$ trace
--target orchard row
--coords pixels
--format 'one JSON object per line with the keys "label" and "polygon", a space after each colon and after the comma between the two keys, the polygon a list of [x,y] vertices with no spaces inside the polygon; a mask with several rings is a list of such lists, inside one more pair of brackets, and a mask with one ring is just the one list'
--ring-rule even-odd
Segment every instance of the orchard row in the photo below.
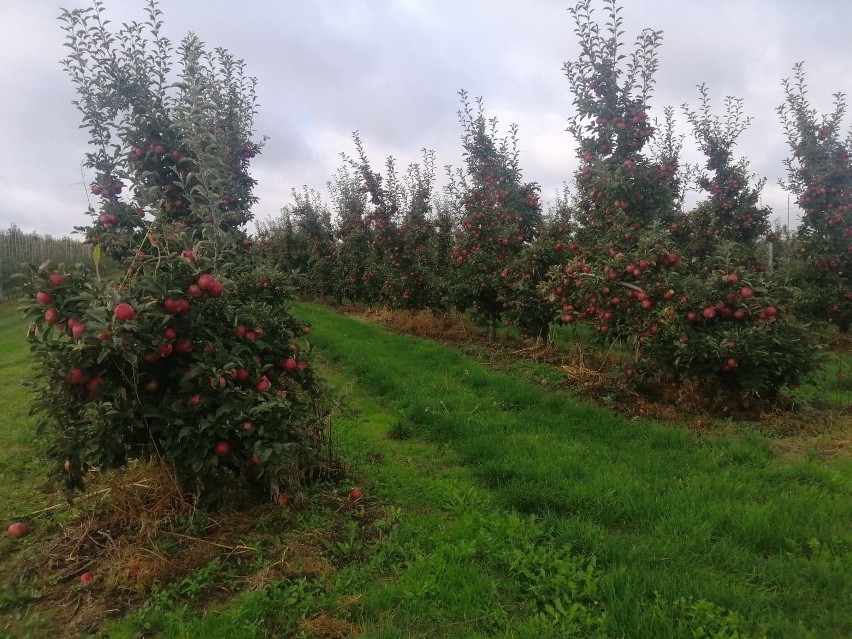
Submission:
{"label": "orchard row", "polygon": [[113,32],[101,3],[61,13],[69,54],[64,61],[92,147],[84,162],[94,173],[92,224],[82,229],[93,250],[94,268],[33,264],[26,311],[33,323],[29,339],[38,364],[35,403],[59,472],[71,487],[79,487],[87,471],[122,466],[135,458],[155,457],[170,463],[187,493],[262,489],[276,496],[283,481],[298,479],[305,467],[322,463],[324,415],[321,388],[313,372],[306,326],[282,306],[293,291],[291,271],[298,267],[304,292],[399,308],[471,311],[494,331],[500,322],[516,324],[530,338],[545,339],[552,324],[588,323],[602,340],[627,339],[636,349],[624,377],[640,385],[698,378],[707,392],[720,392],[743,401],[774,396],[786,385],[795,384],[817,364],[816,351],[803,320],[832,321],[845,331],[852,320],[849,141],[839,138],[845,105],[839,97],[835,113],[822,118],[807,105],[802,68],[785,88],[788,97],[780,110],[792,151],[788,184],[806,213],[797,241],[799,268],[782,274],[766,269],[758,255],[769,226],[746,163],[733,157],[734,142],[747,124],[736,100],[728,102],[724,118],[713,115],[705,88],[700,109],[687,115],[707,161],[697,180],[707,197],[690,212],[681,211],[685,177],[669,110],[662,125],[651,119],[650,101],[661,35],[646,29],[629,57],[620,58],[621,20],[616,2],[607,3],[609,27],[595,23],[590,0],[582,0],[573,10],[582,54],[564,67],[574,95],[573,132],[581,158],[572,193],[544,216],[536,183],[524,182],[518,159],[516,128],[501,138],[495,122],[462,94],[461,120],[465,167],[454,174],[444,198],[434,198],[434,156],[400,176],[390,160],[384,175],[374,170],[356,137],[357,156],[340,169],[332,184],[333,212],[310,193],[299,194],[283,219],[262,227],[256,251],[244,231],[255,201],[249,163],[263,145],[254,139],[255,83],[240,60],[189,35],[175,47],[162,34],[161,11],[150,1],[147,21],[130,23]]}
{"label": "orchard row", "polygon": [[96,174],[90,190],[98,198],[91,225],[81,229],[92,248],[94,268],[47,263],[32,266],[26,312],[32,322],[29,338],[38,367],[34,403],[58,473],[70,489],[82,488],[87,472],[122,467],[135,459],[155,458],[168,464],[186,496],[280,496],[306,467],[323,463],[323,413],[319,382],[310,363],[309,327],[281,307],[292,292],[290,276],[271,269],[252,254],[244,226],[251,216],[253,182],[247,166],[262,144],[253,140],[254,80],[245,74],[243,63],[223,49],[208,50],[194,34],[186,37],[176,49],[161,33],[160,11],[152,1],[147,22],[126,24],[113,33],[100,3],[60,15],[70,51],[64,65],[77,89],[84,127],[89,130],[92,146],[85,163]]}
{"label": "orchard row", "polygon": [[[596,24],[590,1],[582,1],[572,10],[583,53],[564,67],[574,95],[574,116],[570,129],[578,144],[580,164],[571,189],[546,215],[541,208],[537,184],[523,181],[518,157],[516,128],[500,138],[496,122],[462,93],[461,123],[465,167],[454,174],[443,198],[434,195],[434,160],[430,154],[400,178],[391,159],[384,175],[373,169],[356,135],[357,156],[340,168],[331,185],[332,203],[326,206],[314,192],[296,193],[281,219],[260,226],[261,247],[280,268],[299,268],[306,293],[396,308],[471,311],[493,332],[500,323],[518,325],[523,336],[546,341],[553,324],[587,323],[604,340],[623,339],[635,346],[635,359],[625,365],[625,375],[637,383],[664,383],[699,377],[707,393],[726,393],[746,401],[754,395],[772,399],[785,385],[794,385],[817,364],[813,334],[805,322],[830,323],[847,332],[852,324],[852,140],[840,136],[846,104],[838,96],[835,113],[821,117],[807,104],[805,76],[797,64],[793,81],[784,81],[786,101],[778,108],[791,149],[787,186],[806,214],[788,249],[797,259],[782,271],[767,257],[766,242],[778,242],[769,225],[769,209],[759,205],[762,181],[755,182],[746,160],[734,157],[737,138],[749,124],[739,100],[728,98],[721,116],[712,111],[708,88],[701,86],[699,109],[683,108],[706,163],[689,171],[682,163],[671,109],[657,123],[649,114],[661,34],[650,29],[642,32],[631,55],[621,58],[619,7],[608,4],[610,29]],[[705,197],[692,210],[684,211],[683,194],[688,185],[701,190]]]}

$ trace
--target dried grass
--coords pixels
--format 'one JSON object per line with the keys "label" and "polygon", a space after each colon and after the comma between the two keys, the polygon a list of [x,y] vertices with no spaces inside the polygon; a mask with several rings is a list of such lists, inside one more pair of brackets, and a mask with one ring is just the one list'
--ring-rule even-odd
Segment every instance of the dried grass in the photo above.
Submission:
{"label": "dried grass", "polygon": [[360,627],[352,623],[337,618],[327,612],[322,612],[312,617],[299,622],[299,630],[309,633],[311,636],[326,639],[348,639],[360,634]]}
{"label": "dried grass", "polygon": [[[107,619],[120,616],[137,607],[154,586],[164,587],[215,561],[236,566],[238,573],[250,569],[254,562],[241,560],[257,551],[241,542],[249,532],[256,536],[255,524],[266,515],[289,518],[293,506],[267,504],[240,511],[222,509],[213,516],[203,514],[181,493],[168,468],[154,462],[133,464],[129,469],[92,479],[89,493],[79,498],[84,511],[38,548],[40,559],[37,570],[27,570],[42,581],[41,595],[32,610],[43,609],[61,630],[56,636],[73,636],[94,631]],[[277,560],[272,556],[272,565],[242,575],[243,584],[250,589],[261,588],[277,579],[302,577],[319,578],[329,575],[335,568],[323,554],[323,541],[310,533],[291,533],[288,526],[288,536],[270,535],[265,552],[280,552]],[[79,576],[88,571],[96,576],[87,587],[79,587]],[[339,498],[329,494],[329,513],[339,506]],[[319,619],[317,629],[324,627]]]}
{"label": "dried grass", "polygon": [[437,314],[430,311],[404,311],[389,309],[379,309],[375,310],[364,311],[360,313],[365,319],[383,324],[393,331],[418,337],[444,341],[465,341],[483,336],[482,331],[468,319],[460,315],[454,314]]}

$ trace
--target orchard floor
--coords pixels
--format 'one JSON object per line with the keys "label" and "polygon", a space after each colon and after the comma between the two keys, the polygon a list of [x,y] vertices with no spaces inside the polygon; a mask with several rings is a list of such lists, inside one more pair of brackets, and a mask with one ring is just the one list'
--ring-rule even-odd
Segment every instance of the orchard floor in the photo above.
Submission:
{"label": "orchard floor", "polygon": [[[379,326],[314,305],[298,304],[297,313],[312,323],[317,359],[337,408],[330,429],[335,454],[348,466],[350,481],[295,490],[289,502],[205,515],[172,501],[168,482],[152,467],[109,476],[71,507],[43,479],[46,469],[20,382],[29,372],[23,325],[13,310],[0,310],[0,367],[9,372],[0,383],[5,414],[0,417],[0,505],[4,521],[28,520],[33,531],[21,540],[0,540],[0,637],[459,637],[843,637],[852,635],[852,509],[849,455],[829,455],[802,435],[786,454],[779,454],[780,435],[737,427],[698,431],[622,417],[551,390],[560,384],[536,361],[520,373],[434,342],[388,332]],[[356,503],[347,496],[356,483],[367,493]],[[78,584],[83,571],[95,574],[88,587]]]}
{"label": "orchard floor", "polygon": [[582,402],[591,403],[628,419],[648,419],[681,427],[701,435],[757,431],[769,438],[780,453],[822,459],[851,454],[850,427],[852,423],[852,338],[828,334],[825,339],[832,342],[823,353],[824,368],[813,373],[795,391],[785,387],[777,404],[753,400],[747,410],[737,400],[701,396],[698,382],[664,385],[649,385],[640,391],[631,387],[623,373],[634,353],[619,343],[602,346],[584,325],[555,327],[552,344],[544,345],[519,339],[517,329],[503,328],[498,330],[498,340],[489,344],[484,332],[462,315],[440,316],[427,311],[411,312],[367,308],[359,305],[331,306],[343,314],[377,324],[393,332],[429,339],[457,349],[487,366]]}

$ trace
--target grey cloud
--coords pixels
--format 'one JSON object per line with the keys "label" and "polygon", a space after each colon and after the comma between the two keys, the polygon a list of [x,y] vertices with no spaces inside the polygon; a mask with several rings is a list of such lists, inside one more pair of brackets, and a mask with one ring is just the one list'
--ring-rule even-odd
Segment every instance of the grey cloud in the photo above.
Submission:
{"label": "grey cloud", "polygon": [[[420,159],[421,146],[435,149],[439,166],[460,163],[457,90],[464,88],[473,96],[483,96],[488,114],[499,114],[505,129],[513,118],[520,123],[521,162],[527,180],[540,182],[546,198],[571,178],[575,165],[573,142],[565,130],[572,108],[570,91],[560,66],[577,52],[567,3],[543,0],[521,3],[504,0],[471,0],[449,3],[432,0],[330,0],[322,2],[210,1],[161,2],[167,33],[176,42],[190,29],[211,46],[223,46],[246,60],[249,72],[259,78],[258,132],[271,138],[254,165],[260,203],[255,213],[260,217],[275,213],[289,200],[289,190],[306,184],[321,191],[339,163],[338,152],[352,152],[351,133],[358,129],[373,163],[381,167],[387,154],[396,156],[401,166]],[[775,111],[781,99],[780,82],[797,60],[806,60],[814,103],[819,109],[830,109],[832,92],[852,89],[852,71],[847,64],[852,48],[846,31],[852,20],[852,3],[837,0],[815,3],[774,0],[687,2],[680,0],[624,1],[625,26],[629,39],[645,26],[665,31],[653,113],[660,115],[665,104],[697,103],[696,83],[707,82],[719,112],[726,94],[740,96],[755,122],[743,136],[737,152],[751,159],[754,172],[770,180],[763,198],[786,218],[786,195],[776,187],[786,150]],[[0,226],[13,221],[26,228],[63,235],[82,222],[86,203],[78,172],[86,138],[72,105],[73,88],[57,63],[64,53],[56,9],[46,3],[0,2],[0,20],[6,29],[0,45],[0,79],[7,92],[0,106],[0,135],[8,151],[0,156],[0,187],[7,196],[0,206]],[[115,24],[144,17],[142,0],[107,0],[107,14]],[[679,113],[679,127],[688,134],[685,118]]]}

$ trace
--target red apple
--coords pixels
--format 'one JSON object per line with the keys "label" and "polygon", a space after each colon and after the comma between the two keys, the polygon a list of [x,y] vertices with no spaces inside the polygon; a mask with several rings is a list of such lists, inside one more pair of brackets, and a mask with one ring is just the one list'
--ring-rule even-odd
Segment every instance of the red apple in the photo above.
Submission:
{"label": "red apple", "polygon": [[214,447],[214,453],[218,456],[225,456],[229,454],[230,450],[230,444],[226,441],[223,440],[216,443]]}
{"label": "red apple", "polygon": [[40,291],[36,295],[36,299],[39,303],[43,304],[47,304],[51,303],[55,300],[55,296],[46,292]]}
{"label": "red apple", "polygon": [[94,579],[94,574],[91,572],[85,572],[80,576],[79,581],[81,585],[86,586]]}
{"label": "red apple", "polygon": [[130,304],[126,303],[121,303],[116,306],[114,310],[114,314],[116,318],[122,321],[128,321],[134,319],[136,314],[135,310]]}
{"label": "red apple", "polygon": [[80,385],[84,384],[89,380],[89,376],[84,373],[82,369],[78,368],[73,368],[70,373],[65,376],[65,380],[71,384],[76,385]]}
{"label": "red apple", "polygon": [[358,501],[363,498],[364,494],[363,490],[360,487],[356,486],[351,491],[349,494],[349,498],[353,501]]}
{"label": "red apple", "polygon": [[25,536],[29,531],[29,526],[25,523],[18,522],[10,525],[7,529],[7,536],[14,538],[19,538]]}
{"label": "red apple", "polygon": [[66,278],[63,274],[54,273],[49,276],[49,280],[52,286],[58,286],[63,284],[66,282]]}
{"label": "red apple", "polygon": [[208,290],[211,286],[215,280],[213,276],[209,274],[202,274],[197,280],[197,284],[200,289],[204,290]]}
{"label": "red apple", "polygon": [[183,339],[177,341],[174,346],[176,351],[183,354],[190,353],[193,349],[193,344],[191,340],[187,339]]}

